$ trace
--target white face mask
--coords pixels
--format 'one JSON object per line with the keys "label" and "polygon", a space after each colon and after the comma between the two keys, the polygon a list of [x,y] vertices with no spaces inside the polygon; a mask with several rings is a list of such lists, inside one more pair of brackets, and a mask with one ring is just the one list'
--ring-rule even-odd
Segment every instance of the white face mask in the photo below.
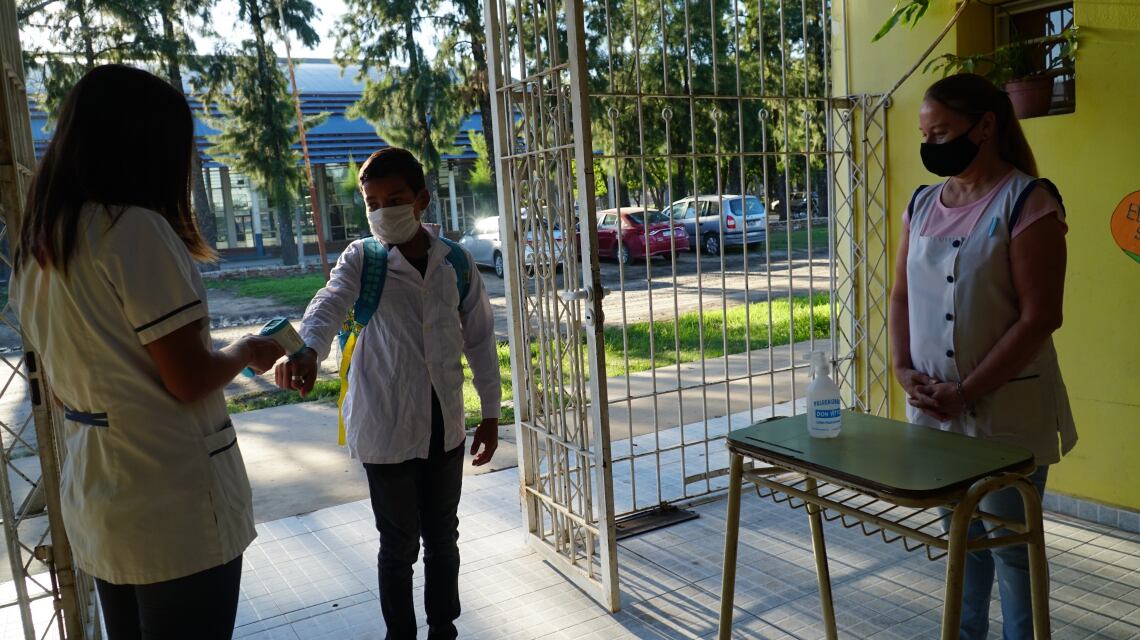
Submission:
{"label": "white face mask", "polygon": [[401,244],[412,239],[420,228],[420,224],[415,214],[414,206],[410,204],[368,210],[367,216],[371,232],[377,239],[386,244]]}

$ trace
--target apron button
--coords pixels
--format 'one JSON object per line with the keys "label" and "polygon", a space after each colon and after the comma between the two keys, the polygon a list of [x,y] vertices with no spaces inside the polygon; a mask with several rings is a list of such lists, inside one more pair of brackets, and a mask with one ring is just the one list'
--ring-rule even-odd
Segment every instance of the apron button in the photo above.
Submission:
{"label": "apron button", "polygon": [[946,355],[948,358],[952,358],[954,355],[954,351],[952,350],[947,350]]}
{"label": "apron button", "polygon": [[952,275],[948,275],[947,277],[947,281],[948,283],[952,283],[954,282],[954,278]]}

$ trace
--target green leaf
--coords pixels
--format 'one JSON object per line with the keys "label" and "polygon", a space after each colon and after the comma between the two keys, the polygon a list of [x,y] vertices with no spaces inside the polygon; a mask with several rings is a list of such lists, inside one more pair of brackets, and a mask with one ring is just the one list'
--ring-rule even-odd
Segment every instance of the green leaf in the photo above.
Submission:
{"label": "green leaf", "polygon": [[896,5],[892,14],[872,39],[872,42],[877,42],[893,29],[901,22],[912,27],[923,17],[929,8],[930,0],[909,0],[905,5]]}
{"label": "green leaf", "polygon": [[872,42],[876,42],[887,35],[899,22],[906,9],[905,7],[900,9],[896,9],[872,39]]}

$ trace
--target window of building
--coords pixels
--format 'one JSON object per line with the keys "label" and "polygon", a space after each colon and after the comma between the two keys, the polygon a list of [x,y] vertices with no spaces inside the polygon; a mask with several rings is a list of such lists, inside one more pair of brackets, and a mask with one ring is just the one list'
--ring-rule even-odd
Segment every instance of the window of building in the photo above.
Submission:
{"label": "window of building", "polygon": [[204,175],[209,203],[215,218],[215,237],[217,249],[225,249],[229,248],[224,203],[223,184],[220,168],[205,168]]}
{"label": "window of building", "polygon": [[325,198],[328,209],[325,219],[329,220],[329,228],[326,232],[328,237],[332,241],[354,240],[368,227],[362,201],[355,187],[355,180],[349,176],[349,166],[341,164],[324,165],[324,188]]}
{"label": "window of building", "polygon": [[1076,68],[1070,51],[1076,36],[1074,3],[1036,0],[1000,4],[995,12],[995,32],[997,45],[1006,45],[1019,42],[1025,43],[1024,53],[1027,64],[1038,75],[1051,79],[1051,93],[1048,115],[1075,112],[1075,90]]}

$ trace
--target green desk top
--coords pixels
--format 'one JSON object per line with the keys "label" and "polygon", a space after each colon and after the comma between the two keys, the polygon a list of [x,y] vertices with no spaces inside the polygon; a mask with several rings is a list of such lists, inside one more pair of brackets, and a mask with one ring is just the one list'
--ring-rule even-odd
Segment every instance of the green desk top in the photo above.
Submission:
{"label": "green desk top", "polygon": [[947,500],[963,494],[976,480],[1005,471],[1030,472],[1033,468],[1033,455],[1028,451],[1016,446],[978,439],[860,413],[843,411],[841,435],[832,439],[819,439],[808,436],[806,415],[776,419],[731,432],[728,437],[729,448],[746,456],[758,458],[779,466],[831,479],[855,488],[886,496],[916,500]]}

